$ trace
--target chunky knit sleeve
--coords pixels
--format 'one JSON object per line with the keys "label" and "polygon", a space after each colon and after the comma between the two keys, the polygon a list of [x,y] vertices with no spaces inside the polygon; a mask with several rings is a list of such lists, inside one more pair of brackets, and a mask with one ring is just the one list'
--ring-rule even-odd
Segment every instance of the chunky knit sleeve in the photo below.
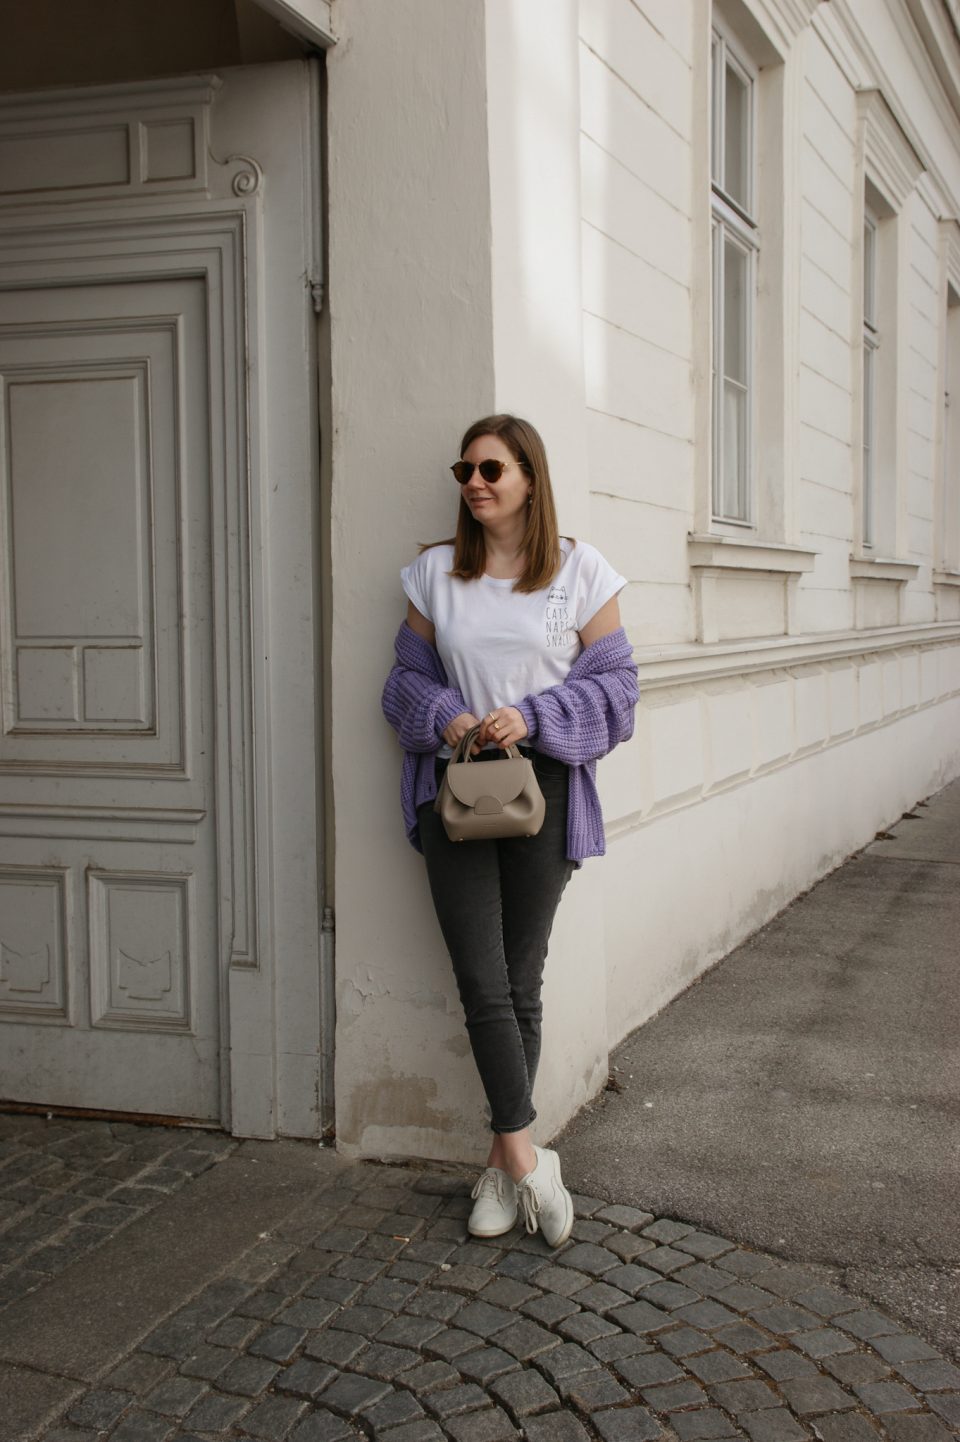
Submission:
{"label": "chunky knit sleeve", "polygon": [[422,753],[435,752],[443,742],[442,732],[451,721],[469,709],[458,688],[448,686],[445,671],[436,650],[404,622],[401,626],[395,641],[396,661],[387,678],[381,700],[384,715],[396,732],[404,751]]}
{"label": "chunky knit sleeve", "polygon": [[639,695],[636,667],[625,632],[621,628],[585,648],[562,683],[513,703],[523,716],[536,749],[569,765],[581,765],[603,756],[633,734],[634,711]]}

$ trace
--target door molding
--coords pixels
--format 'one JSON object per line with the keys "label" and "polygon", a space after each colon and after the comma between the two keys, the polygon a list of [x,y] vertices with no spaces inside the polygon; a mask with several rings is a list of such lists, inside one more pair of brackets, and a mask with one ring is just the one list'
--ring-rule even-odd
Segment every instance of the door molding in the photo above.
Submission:
{"label": "door molding", "polygon": [[[269,895],[260,859],[269,849],[261,819],[269,813],[263,791],[270,771],[258,740],[266,728],[257,726],[252,660],[266,603],[259,568],[251,565],[259,507],[252,503],[260,488],[257,386],[258,381],[261,169],[251,158],[234,156],[220,165],[209,154],[208,111],[217,89],[215,78],[153,87],[150,112],[159,125],[183,125],[196,140],[193,194],[147,196],[118,175],[116,186],[100,185],[80,196],[75,186],[53,187],[31,195],[1,196],[0,287],[9,290],[86,284],[200,277],[205,289],[210,428],[211,590],[215,710],[213,727],[217,865],[218,969],[220,975],[222,1116],[228,1125],[238,1078],[230,1078],[230,992],[224,970],[259,971],[269,927]],[[78,121],[107,137],[122,123],[129,138],[143,131],[142,113],[121,115],[133,98],[130,87],[99,87],[65,106],[63,94],[0,102],[0,141],[12,142],[47,113],[50,144],[61,134],[68,144]],[[0,824],[21,823],[28,796],[18,794],[17,766],[0,766],[10,803],[0,805]],[[44,826],[59,832],[77,819],[67,803],[56,815],[44,814]]]}
{"label": "door molding", "polygon": [[0,154],[4,158],[0,179],[0,209],[72,202],[166,200],[177,194],[206,193],[211,182],[216,188],[219,177],[209,168],[211,108],[222,83],[218,75],[201,75],[117,85],[82,87],[0,97]]}
{"label": "door molding", "polygon": [[[72,219],[19,225],[0,236],[0,288],[13,289],[35,285],[41,271],[46,285],[200,277],[205,284],[211,425],[210,443],[212,607],[216,708],[214,735],[221,960],[233,967],[259,968],[262,898],[260,894],[257,777],[265,772],[257,766],[251,660],[255,617],[262,614],[263,598],[250,564],[252,500],[260,479],[251,473],[257,453],[255,431],[256,405],[247,394],[256,370],[256,244],[258,199],[255,193],[239,204],[186,216],[132,215],[126,210],[122,222],[105,222],[99,206],[95,225]],[[9,781],[13,768],[0,767]]]}

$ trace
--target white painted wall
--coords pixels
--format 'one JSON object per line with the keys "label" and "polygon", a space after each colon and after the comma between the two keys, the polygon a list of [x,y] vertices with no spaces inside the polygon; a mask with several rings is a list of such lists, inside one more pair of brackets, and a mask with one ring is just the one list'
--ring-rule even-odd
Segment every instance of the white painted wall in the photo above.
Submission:
{"label": "white painted wall", "polygon": [[392,637],[405,611],[398,570],[416,553],[417,543],[452,534],[457,494],[445,466],[454,458],[461,426],[494,406],[489,248],[490,234],[483,12],[468,0],[428,0],[401,18],[391,0],[355,0],[341,11],[339,41],[328,57],[328,168],[331,389],[332,734],[337,940],[337,1132],[344,1150],[441,1155],[448,1136],[480,1123],[480,1096],[469,1085],[467,1042],[419,858],[405,842],[399,811],[400,751],[380,712],[379,694],[392,658]]}
{"label": "white painted wall", "polygon": [[[591,534],[585,405],[580,230],[580,118],[578,0],[486,0],[487,115],[492,235],[493,354],[496,409],[529,417],[544,434],[562,533],[580,536]],[[553,934],[544,988],[544,1045],[537,1083],[537,1140],[547,1140],[608,1077],[602,891],[597,868],[586,866],[569,883]]]}
{"label": "white painted wall", "polygon": [[[668,7],[655,0],[581,0],[583,290],[592,537],[631,580],[622,608],[640,661],[642,694],[636,737],[600,767],[610,851],[603,867],[609,1037],[621,1037],[913,801],[949,780],[960,768],[958,631],[928,625],[939,616],[932,583],[937,411],[943,296],[939,215],[960,212],[956,180],[960,127],[947,105],[931,106],[929,81],[901,32],[903,6],[891,2],[870,37],[875,56],[833,22],[802,27],[790,38],[770,18],[797,8],[754,2],[742,7],[768,28],[762,62],[785,67],[783,152],[789,164],[793,134],[798,196],[794,488],[784,462],[785,534],[814,555],[812,568],[794,580],[789,638],[763,640],[783,584],[773,576],[723,578],[723,623],[739,641],[699,647],[686,537],[703,523],[703,410],[709,406],[708,269],[703,207],[708,7],[689,0]],[[879,88],[939,180],[906,198],[901,216],[900,319],[905,362],[900,497],[904,559],[919,568],[905,586],[872,580],[856,608],[849,561],[855,545],[862,169],[857,132],[857,88]],[[875,636],[872,652],[855,621],[886,613],[901,624]]]}
{"label": "white painted wall", "polygon": [[[523,8],[498,0],[484,8],[468,0],[436,0],[400,14],[391,0],[362,0],[344,11],[339,42],[329,58],[329,246],[332,389],[332,733],[337,915],[337,1133],[343,1150],[476,1158],[483,1144],[485,1115],[448,959],[435,920],[422,861],[404,841],[399,811],[399,749],[378,708],[394,631],[406,609],[398,570],[416,554],[417,543],[453,533],[458,495],[447,470],[466,424],[499,408],[529,415],[543,432],[554,465],[563,527],[581,533],[586,500],[579,261],[579,199],[576,5],[542,0]],[[550,1045],[538,1080],[539,1134],[547,1138],[606,1076],[604,975],[597,882],[578,875],[564,896],[545,1000]],[[548,17],[556,44],[541,44]]]}
{"label": "white painted wall", "polygon": [[[821,6],[750,0],[732,6],[766,30],[758,55],[781,120],[767,135],[764,165],[784,165],[791,198],[780,219],[784,305],[764,323],[780,350],[760,358],[781,385],[784,416],[765,430],[768,540],[791,547],[792,569],[744,571],[726,561],[714,578],[723,643],[701,644],[687,535],[708,525],[706,452],[710,386],[706,83],[710,12],[701,0],[430,0],[399,15],[391,0],[352,0],[339,9],[340,41],[328,57],[332,434],[332,738],[338,934],[338,1139],[347,1151],[475,1156],[484,1134],[481,1097],[419,858],[404,846],[393,804],[400,758],[376,706],[402,601],[396,573],[419,541],[451,532],[455,506],[444,472],[462,425],[490,407],[525,411],[543,430],[553,459],[563,527],[596,543],[630,580],[621,607],[639,659],[643,691],[635,739],[600,765],[610,853],[575,877],[558,917],[547,985],[547,1043],[538,1102],[545,1137],[602,1083],[607,1048],[913,801],[960,771],[960,631],[957,587],[933,582],[945,271],[943,218],[960,214],[960,123],[933,80],[899,0],[878,0],[864,37],[841,0]],[[861,153],[857,90],[878,90],[929,174],[905,197],[899,219],[901,400],[898,559],[917,568],[906,581],[854,580],[859,432]]]}

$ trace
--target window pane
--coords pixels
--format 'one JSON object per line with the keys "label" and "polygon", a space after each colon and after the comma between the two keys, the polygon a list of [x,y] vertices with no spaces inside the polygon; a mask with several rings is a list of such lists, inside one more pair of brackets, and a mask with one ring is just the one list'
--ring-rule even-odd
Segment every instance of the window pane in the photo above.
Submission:
{"label": "window pane", "polygon": [[740,76],[728,64],[726,68],[725,83],[724,190],[745,209],[749,207],[749,89]]}
{"label": "window pane", "polygon": [[721,491],[721,515],[728,518],[746,519],[746,449],[747,397],[745,389],[725,379],[723,389],[723,457]]}
{"label": "window pane", "polygon": [[948,290],[948,306],[946,314],[946,340],[945,353],[943,437],[942,456],[943,461],[941,523],[942,531],[941,557],[947,568],[957,568],[960,551],[960,527],[957,520],[960,515],[960,475],[957,468],[960,455],[957,432],[960,421],[960,399],[955,388],[958,384],[957,367],[958,345],[960,341],[960,306],[951,285]]}
{"label": "window pane", "polygon": [[728,239],[725,244],[724,267],[724,375],[744,386],[747,382],[747,351],[748,255],[739,247]]}
{"label": "window pane", "polygon": [[874,352],[871,346],[865,344],[863,352],[863,475],[862,520],[864,544],[869,545],[873,542],[874,483],[874,448],[873,441],[874,409]]}
{"label": "window pane", "polygon": [[865,321],[875,326],[875,274],[876,256],[875,243],[876,233],[873,225],[868,222],[864,226],[863,258],[864,272],[863,312]]}
{"label": "window pane", "polygon": [[714,222],[712,229],[711,282],[711,443],[712,501],[714,515],[721,512],[722,477],[722,408],[719,390],[723,334],[722,329],[722,277],[723,233],[721,227]]}
{"label": "window pane", "polygon": [[722,129],[719,116],[720,102],[718,79],[719,73],[720,42],[714,33],[711,43],[711,105],[710,109],[711,131],[710,148],[711,160],[711,177],[714,182],[721,183],[721,171],[719,139]]}

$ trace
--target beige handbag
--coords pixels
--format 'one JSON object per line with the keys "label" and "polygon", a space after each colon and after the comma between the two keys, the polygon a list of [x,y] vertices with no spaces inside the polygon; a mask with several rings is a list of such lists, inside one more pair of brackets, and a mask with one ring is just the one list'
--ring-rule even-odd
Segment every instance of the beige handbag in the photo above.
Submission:
{"label": "beige handbag", "polygon": [[471,752],[480,728],[474,726],[459,742],[447,766],[435,803],[448,837],[453,841],[535,836],[541,829],[545,814],[545,801],[531,760],[521,755],[515,745],[507,747],[503,759],[479,763],[473,760]]}

